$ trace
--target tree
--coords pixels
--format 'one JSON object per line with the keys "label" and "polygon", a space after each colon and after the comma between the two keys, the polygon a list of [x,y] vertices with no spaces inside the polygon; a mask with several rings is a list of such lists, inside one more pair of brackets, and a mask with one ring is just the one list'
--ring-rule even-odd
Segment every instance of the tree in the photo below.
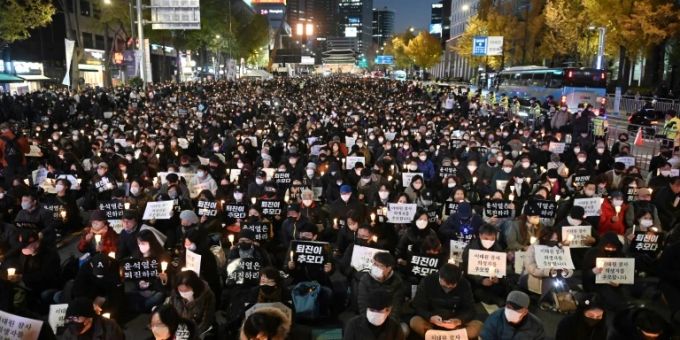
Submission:
{"label": "tree", "polygon": [[583,36],[583,32],[586,31],[588,18],[584,14],[584,9],[578,1],[570,0],[552,0],[547,3],[544,12],[546,29],[541,42],[541,57],[552,60],[552,64],[559,64],[560,61],[575,60],[580,60],[579,46]]}
{"label": "tree", "polygon": [[414,64],[422,68],[427,69],[436,65],[441,58],[442,52],[440,41],[425,31],[419,33],[416,37],[410,40],[405,50],[407,54]]}
{"label": "tree", "polygon": [[0,0],[0,42],[8,43],[29,38],[31,29],[43,27],[50,23],[55,12],[55,8],[51,3],[40,0],[24,0],[20,1],[14,0]]}
{"label": "tree", "polygon": [[[501,69],[505,63],[513,64],[518,63],[521,58],[521,53],[520,49],[515,47],[522,40],[518,38],[518,19],[513,15],[509,15],[501,14],[496,8],[490,8],[487,14],[487,18],[483,19],[479,16],[474,16],[470,18],[466,30],[457,41],[457,43],[453,49],[456,53],[471,60],[472,64],[486,64],[496,69]],[[475,36],[504,36],[503,52],[504,56],[484,57],[478,57],[472,56],[472,41]]]}
{"label": "tree", "polygon": [[394,56],[394,66],[399,69],[409,69],[412,65],[412,61],[406,52],[406,49],[410,41],[415,37],[409,29],[403,33],[395,36],[389,41],[385,47],[385,54]]}

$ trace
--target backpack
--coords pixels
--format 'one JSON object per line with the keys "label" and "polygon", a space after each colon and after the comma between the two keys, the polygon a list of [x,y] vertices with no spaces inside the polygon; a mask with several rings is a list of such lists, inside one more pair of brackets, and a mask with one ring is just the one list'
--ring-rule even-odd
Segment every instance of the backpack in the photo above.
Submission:
{"label": "backpack", "polygon": [[301,282],[296,285],[295,286],[292,291],[292,298],[295,309],[295,313],[296,319],[315,320],[320,316],[320,304],[319,298],[321,286],[317,281],[312,281],[310,282]]}

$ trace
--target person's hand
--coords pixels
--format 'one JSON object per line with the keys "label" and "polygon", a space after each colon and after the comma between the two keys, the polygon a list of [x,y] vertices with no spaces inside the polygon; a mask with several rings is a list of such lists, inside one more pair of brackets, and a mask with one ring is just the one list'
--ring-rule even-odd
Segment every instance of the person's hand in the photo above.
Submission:
{"label": "person's hand", "polygon": [[632,241],[635,237],[636,236],[632,233],[628,235],[625,237],[629,240],[627,241]]}
{"label": "person's hand", "polygon": [[85,241],[89,242],[90,241],[91,241],[94,236],[94,232],[93,234],[91,231],[86,234],[85,235]]}
{"label": "person's hand", "polygon": [[585,244],[591,246],[589,245],[594,245],[596,241],[594,237],[590,236],[587,236],[584,240],[584,242]]}
{"label": "person's hand", "polygon": [[432,324],[437,326],[441,326],[443,322],[443,319],[438,315],[433,315],[435,316],[431,316],[429,320]]}
{"label": "person's hand", "polygon": [[12,282],[13,283],[18,283],[22,281],[22,274],[15,274],[8,277],[8,281]]}
{"label": "person's hand", "polygon": [[201,215],[200,223],[205,223],[207,220],[207,216],[203,215],[202,217]]}
{"label": "person's hand", "polygon": [[158,190],[159,189],[161,188],[161,184],[160,181],[155,181],[153,185],[154,189]]}
{"label": "person's hand", "polygon": [[615,287],[615,288],[619,286],[619,283],[611,281],[609,284],[610,285],[613,287]]}
{"label": "person's hand", "polygon": [[513,210],[515,209],[515,204],[513,203],[509,203],[508,205],[508,209]]}
{"label": "person's hand", "polygon": [[167,273],[163,272],[161,272],[158,276],[158,277],[163,285],[167,284],[168,277]]}
{"label": "person's hand", "polygon": [[567,239],[563,239],[565,240],[562,240],[561,244],[564,246],[568,246],[570,245],[570,241]]}
{"label": "person's hand", "polygon": [[553,277],[557,275],[557,270],[555,269],[550,269],[549,272],[549,276]]}
{"label": "person's hand", "polygon": [[493,285],[494,283],[492,279],[490,278],[484,278],[482,281],[482,285],[486,287],[489,287]]}
{"label": "person's hand", "polygon": [[603,268],[595,267],[592,270],[592,272],[596,275],[598,275],[602,273],[604,269]]}
{"label": "person's hand", "polygon": [[400,258],[400,259],[397,260],[397,264],[404,266],[408,265],[407,261],[404,261],[406,260]]}
{"label": "person's hand", "polygon": [[611,219],[612,222],[615,223],[619,221],[619,217],[618,215],[614,215]]}
{"label": "person's hand", "polygon": [[498,220],[496,216],[492,216],[488,221],[488,224],[492,224],[493,225],[497,224]]}
{"label": "person's hand", "polygon": [[145,281],[141,280],[143,281],[139,281],[139,288],[142,289],[148,289],[149,285],[150,286],[149,282]]}
{"label": "person's hand", "polygon": [[94,310],[97,315],[101,315],[102,311],[103,311],[101,307],[102,306],[96,305],[98,304],[93,303],[93,306]]}
{"label": "person's hand", "polygon": [[324,272],[326,273],[330,273],[332,270],[332,264],[330,263],[326,263],[324,266]]}
{"label": "person's hand", "polygon": [[566,269],[562,269],[562,276],[565,277],[569,276],[571,274],[570,270],[565,268]]}
{"label": "person's hand", "polygon": [[451,319],[447,320],[444,320],[441,326],[439,326],[450,330],[452,330],[458,328],[462,323],[462,321],[458,319]]}
{"label": "person's hand", "polygon": [[288,267],[290,271],[291,270],[295,269],[295,262],[292,260],[291,259],[288,263]]}

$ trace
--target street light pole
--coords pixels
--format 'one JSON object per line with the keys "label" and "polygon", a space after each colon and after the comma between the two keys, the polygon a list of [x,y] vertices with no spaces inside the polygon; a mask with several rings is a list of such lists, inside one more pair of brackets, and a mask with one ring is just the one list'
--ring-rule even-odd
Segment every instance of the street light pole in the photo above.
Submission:
{"label": "street light pole", "polygon": [[605,48],[606,28],[604,27],[599,27],[598,29],[599,33],[598,46],[598,53],[597,57],[596,68],[601,70],[604,69],[604,52]]}
{"label": "street light pole", "polygon": [[139,40],[139,49],[141,56],[140,74],[143,82],[143,88],[146,89],[148,80],[147,78],[146,69],[145,41],[144,40],[143,26],[142,7],[141,0],[136,0],[137,25]]}

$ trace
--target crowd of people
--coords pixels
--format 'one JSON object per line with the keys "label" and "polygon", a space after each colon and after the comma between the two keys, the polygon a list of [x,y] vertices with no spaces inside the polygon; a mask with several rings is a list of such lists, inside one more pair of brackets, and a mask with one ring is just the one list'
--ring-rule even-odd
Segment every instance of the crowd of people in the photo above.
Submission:
{"label": "crowd of people", "polygon": [[[622,132],[613,143],[591,121],[599,118],[588,104],[571,112],[565,103],[534,100],[528,117],[489,102],[484,94],[463,88],[421,83],[334,76],[232,82],[220,81],[150,85],[146,91],[127,87],[85,89],[81,91],[45,90],[23,95],[5,94],[0,99],[0,217],[0,335],[7,336],[17,320],[43,320],[39,339],[125,339],[123,328],[142,316],[149,327],[134,331],[156,339],[311,339],[313,328],[323,324],[343,329],[343,339],[420,339],[433,334],[464,335],[471,339],[672,339],[680,326],[680,245],[677,234],[680,211],[680,150],[665,142],[650,159],[631,156],[631,135]],[[540,311],[561,316],[555,332],[535,315]],[[71,246],[78,256],[59,256]],[[67,306],[60,314],[55,305]]]}

